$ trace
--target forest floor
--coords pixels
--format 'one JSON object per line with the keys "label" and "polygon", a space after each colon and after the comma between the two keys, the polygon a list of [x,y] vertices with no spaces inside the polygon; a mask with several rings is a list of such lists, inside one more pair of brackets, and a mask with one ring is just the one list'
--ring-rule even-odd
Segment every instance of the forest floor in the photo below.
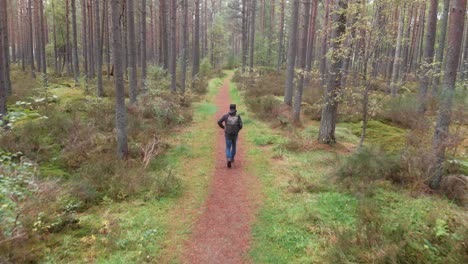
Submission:
{"label": "forest floor", "polygon": [[[359,141],[354,130],[360,127],[352,123],[339,123],[336,131],[340,146],[328,147],[316,143],[319,123],[307,122],[300,128],[277,129],[256,118],[254,113],[248,111],[242,94],[231,81],[232,72],[225,79],[215,78],[210,81],[207,95],[193,106],[193,122],[173,132],[166,140],[170,149],[151,163],[149,169],[156,174],[169,169],[181,180],[180,190],[172,196],[155,199],[144,194],[119,201],[108,198],[84,212],[78,213],[79,228],[65,230],[48,238],[46,242],[31,250],[44,251],[43,263],[142,263],[346,263],[394,263],[398,261],[408,263],[455,263],[465,256],[461,255],[466,239],[467,211],[444,198],[402,188],[384,180],[366,183],[373,192],[367,196],[353,190],[353,186],[344,186],[334,175],[334,170],[352,151]],[[224,135],[215,122],[227,109],[230,103],[236,103],[244,124],[238,147],[238,155],[232,169],[226,168]],[[404,144],[406,131],[393,126],[392,134],[381,133],[391,128],[376,121],[369,131],[369,137],[377,141],[385,141],[397,148]],[[300,139],[297,144],[287,132],[294,129]],[[56,92],[69,90],[61,87]]]}

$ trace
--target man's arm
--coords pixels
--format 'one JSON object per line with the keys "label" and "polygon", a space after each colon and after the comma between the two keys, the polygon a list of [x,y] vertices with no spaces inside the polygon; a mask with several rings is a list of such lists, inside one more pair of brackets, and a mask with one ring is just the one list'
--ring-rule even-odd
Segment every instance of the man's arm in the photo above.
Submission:
{"label": "man's arm", "polygon": [[240,131],[243,127],[243,123],[240,115],[238,116],[239,118],[238,117],[239,126]]}
{"label": "man's arm", "polygon": [[225,123],[226,115],[223,116],[219,119],[217,123],[219,127],[223,129],[225,128],[223,124],[224,121]]}

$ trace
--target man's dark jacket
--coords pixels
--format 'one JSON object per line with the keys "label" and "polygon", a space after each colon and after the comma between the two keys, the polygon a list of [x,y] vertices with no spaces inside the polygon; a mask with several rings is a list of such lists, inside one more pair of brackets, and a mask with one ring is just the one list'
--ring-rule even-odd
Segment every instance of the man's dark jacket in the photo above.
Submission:
{"label": "man's dark jacket", "polygon": [[[225,129],[225,127],[223,123],[226,123],[229,115],[234,116],[238,113],[235,111],[230,111],[229,113],[223,116],[218,120],[217,124],[223,129]],[[243,126],[242,120],[240,115],[238,115],[238,122],[239,130],[241,130]],[[237,138],[238,134],[232,135],[228,135],[225,130],[225,136],[230,138],[233,139]]]}

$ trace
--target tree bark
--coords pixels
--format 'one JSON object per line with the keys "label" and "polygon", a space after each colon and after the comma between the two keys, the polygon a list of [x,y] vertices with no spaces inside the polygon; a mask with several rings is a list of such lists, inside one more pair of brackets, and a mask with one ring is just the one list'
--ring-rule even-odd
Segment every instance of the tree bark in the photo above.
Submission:
{"label": "tree bark", "polygon": [[327,60],[326,56],[327,52],[328,33],[329,21],[329,9],[330,11],[329,5],[329,1],[332,1],[330,0],[324,0],[324,13],[325,11],[324,18],[324,22],[322,30],[323,34],[322,38],[321,51],[320,71],[322,79],[322,84],[325,82],[327,65]]}
{"label": "tree bark", "polygon": [[177,0],[172,0],[171,3],[171,25],[170,23],[171,28],[171,32],[170,36],[171,36],[170,58],[170,63],[171,85],[171,92],[175,93],[177,89],[176,88],[176,55],[177,43],[176,32],[177,26],[176,22],[177,10]]}
{"label": "tree bark", "polygon": [[436,56],[434,70],[434,75],[433,87],[432,91],[434,96],[436,95],[439,90],[440,80],[440,76],[443,61],[447,31],[448,17],[449,10],[450,0],[444,0],[444,4],[442,16],[441,18],[440,35],[438,43],[438,47],[436,52]]}
{"label": "tree bark", "polygon": [[47,73],[47,69],[46,54],[45,50],[46,42],[45,30],[44,23],[44,15],[43,0],[39,0],[39,21],[40,35],[40,39],[41,59],[41,64],[42,72],[45,76]]}
{"label": "tree bark", "polygon": [[103,89],[102,71],[102,67],[103,61],[102,63],[103,52],[102,41],[101,37],[100,16],[99,1],[95,1],[95,34],[96,44],[97,74],[98,81],[97,82],[97,96],[102,98],[104,94]]}
{"label": "tree bark", "polygon": [[0,0],[0,121],[1,125],[5,125],[6,118],[4,118],[8,115],[7,104],[7,95],[8,91],[7,86],[6,79],[9,78],[9,73],[6,63],[7,59],[6,54],[4,47],[6,41],[6,46],[8,46],[8,41],[7,32],[8,28],[7,21],[7,0]]}
{"label": "tree bark", "polygon": [[448,41],[448,45],[444,77],[442,94],[440,98],[440,108],[438,114],[433,141],[433,152],[436,158],[433,176],[430,183],[430,188],[439,188],[443,173],[443,164],[445,160],[445,152],[447,145],[447,140],[449,133],[449,128],[451,120],[451,113],[455,88],[458,64],[461,54],[462,38],[460,37],[463,33],[467,3],[467,0],[452,0],[449,24]]}
{"label": "tree bark", "polygon": [[304,0],[304,16],[302,38],[300,45],[300,55],[298,59],[299,68],[301,69],[301,73],[299,74],[299,78],[298,83],[296,87],[296,92],[294,97],[293,114],[293,120],[296,124],[300,122],[300,115],[302,99],[304,83],[306,72],[306,67],[307,47],[309,30],[310,18],[310,0]]}
{"label": "tree bark", "polygon": [[146,21],[147,17],[146,4],[146,0],[142,0],[141,7],[141,60],[142,76],[143,86],[147,75],[147,54],[146,31]]}
{"label": "tree bark", "polygon": [[181,82],[181,94],[185,94],[186,79],[186,75],[188,59],[187,52],[188,54],[188,26],[189,28],[188,21],[188,0],[183,0],[183,27],[182,32],[183,30],[182,45],[182,58],[181,63],[182,61]]}
{"label": "tree bark", "polygon": [[437,16],[438,0],[430,0],[430,8],[428,18],[427,28],[426,33],[426,45],[424,51],[424,64],[422,67],[422,78],[420,83],[419,96],[419,112],[423,114],[426,110],[427,101],[427,92],[430,81],[429,71],[432,65],[434,58],[434,47],[436,35],[437,23]]}
{"label": "tree bark", "polygon": [[136,39],[135,32],[134,13],[134,9],[133,0],[126,0],[127,24],[128,49],[129,51],[128,55],[129,71],[129,95],[131,104],[135,104],[137,100],[137,74],[136,51]]}
{"label": "tree bark", "polygon": [[404,20],[403,10],[399,10],[398,21],[398,31],[397,36],[395,53],[393,62],[393,66],[391,78],[391,93],[392,97],[396,97],[398,90],[398,86],[400,85],[399,78],[399,74],[401,63],[401,55],[400,57],[401,49],[401,40],[403,32],[403,28]]}
{"label": "tree bark", "polygon": [[87,23],[86,0],[81,0],[82,8],[82,46],[84,69],[84,73],[86,78],[86,82],[89,76],[88,61],[88,54],[87,49],[88,45],[87,32]]}
{"label": "tree bark", "polygon": [[32,7],[32,0],[28,0],[28,14],[29,34],[28,45],[29,55],[29,59],[31,66],[31,74],[32,78],[36,78],[35,69],[34,53],[33,49],[34,45],[33,28]]}
{"label": "tree bark", "polygon": [[127,138],[125,97],[123,73],[122,58],[121,32],[120,25],[120,17],[122,5],[121,4],[121,0],[112,0],[111,3],[112,29],[112,45],[114,69],[114,79],[116,95],[116,117],[117,143],[117,155],[119,159],[126,159],[128,155],[128,143]]}
{"label": "tree bark", "polygon": [[78,40],[77,31],[76,10],[76,2],[75,0],[71,0],[72,17],[72,21],[73,41],[73,67],[75,84],[76,86],[79,82],[79,69],[78,48]]}
{"label": "tree bark", "polygon": [[287,75],[285,87],[284,103],[290,106],[292,105],[293,90],[294,82],[295,68],[297,48],[296,49],[297,43],[298,19],[299,13],[299,0],[293,0],[293,5],[291,17],[288,54],[287,67]]}
{"label": "tree bark", "polygon": [[247,10],[247,6],[246,0],[242,0],[242,72],[244,73],[246,69],[247,62],[248,46],[248,40],[247,42],[248,36],[247,37],[248,32],[248,28],[247,26],[248,24],[247,19],[248,21]]}
{"label": "tree bark", "polygon": [[279,73],[283,63],[283,59],[284,41],[283,43],[284,36],[284,32],[285,8],[285,0],[281,0],[280,7],[281,5],[280,21],[280,25],[279,23],[280,29],[278,42],[279,42],[278,58],[277,65],[277,72]]}
{"label": "tree bark", "polygon": [[195,80],[199,72],[200,60],[200,0],[195,0],[195,21],[194,30],[193,57],[192,79],[192,87],[195,83]]}
{"label": "tree bark", "polygon": [[[2,34],[1,38],[3,39],[0,48],[0,53],[3,53],[3,60],[0,60],[0,64],[3,64],[3,85],[0,85],[0,89],[4,89],[5,97],[12,93],[12,89],[10,77],[10,50],[9,46],[8,25],[8,13],[6,0],[2,0],[2,6],[0,6],[3,14],[0,17],[1,20]],[[0,114],[5,114],[7,111],[0,110]],[[0,76],[2,73],[0,70]],[[5,107],[6,110],[6,104]]]}
{"label": "tree bark", "polygon": [[346,15],[345,11],[347,8],[347,2],[344,0],[334,0],[335,5],[333,7],[334,12],[332,14],[332,23],[337,27],[333,27],[331,35],[331,46],[332,52],[331,57],[331,61],[327,83],[327,87],[324,98],[324,105],[322,110],[319,134],[318,139],[320,143],[331,144],[336,143],[335,132],[337,117],[339,99],[341,92],[341,76],[342,56],[339,55],[342,44],[342,36],[345,32],[346,26]]}
{"label": "tree bark", "polygon": [[253,73],[254,67],[254,62],[255,42],[255,37],[256,21],[255,23],[256,17],[256,0],[252,0],[252,17],[250,34],[250,47],[251,45],[250,54],[250,65],[249,63],[250,72]]}

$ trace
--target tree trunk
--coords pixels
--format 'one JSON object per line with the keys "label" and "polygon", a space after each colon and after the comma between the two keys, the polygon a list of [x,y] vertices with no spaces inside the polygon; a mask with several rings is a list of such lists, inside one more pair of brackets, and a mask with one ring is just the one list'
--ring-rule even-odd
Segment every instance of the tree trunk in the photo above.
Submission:
{"label": "tree trunk", "polygon": [[164,57],[163,62],[164,69],[169,69],[169,40],[167,28],[168,28],[168,24],[167,20],[168,12],[167,3],[166,5],[165,0],[160,0],[161,24],[161,32],[162,36],[160,37],[162,41],[162,45],[163,57]]}
{"label": "tree trunk", "polygon": [[67,77],[70,77],[71,75],[71,64],[70,60],[71,58],[70,54],[71,54],[70,34],[69,25],[70,25],[69,12],[70,7],[69,0],[66,0],[65,4],[66,6],[65,10],[66,14],[66,22],[65,20],[66,26],[65,24],[66,30],[66,37],[65,52],[65,56]]}
{"label": "tree trunk", "polygon": [[298,63],[301,70],[299,77],[298,83],[296,87],[296,92],[294,97],[293,114],[293,120],[296,124],[300,122],[300,115],[302,99],[304,83],[306,71],[307,46],[308,40],[309,29],[310,19],[310,0],[306,0],[304,3],[304,16],[302,38],[300,45],[300,56],[298,56]]}
{"label": "tree trunk", "polygon": [[0,0],[0,125],[5,125],[6,116],[8,115],[7,106],[7,94],[8,92],[6,79],[9,78],[9,72],[7,66],[7,62],[6,53],[4,48],[5,46],[5,41],[8,48],[8,41],[7,32],[8,28],[7,21],[7,0]]}
{"label": "tree trunk", "polygon": [[284,36],[284,32],[285,8],[285,0],[281,0],[280,7],[281,5],[280,21],[280,25],[279,23],[280,29],[278,42],[279,42],[278,58],[277,65],[277,72],[279,73],[281,68],[282,68],[284,44],[283,40]]}
{"label": "tree trunk", "polygon": [[114,79],[116,95],[116,117],[117,143],[117,154],[119,159],[126,159],[128,155],[128,143],[127,138],[125,97],[123,73],[122,56],[121,33],[120,24],[121,4],[121,0],[112,0],[111,3],[112,29],[112,45],[114,69]]}
{"label": "tree trunk", "polygon": [[81,0],[82,8],[82,47],[84,62],[84,73],[87,81],[88,76],[89,78],[88,60],[87,45],[88,47],[87,30],[87,23],[86,0]]}
{"label": "tree trunk", "polygon": [[430,0],[430,7],[426,33],[426,45],[424,51],[424,64],[422,67],[422,79],[420,83],[419,96],[419,112],[423,114],[426,110],[426,104],[427,90],[430,82],[430,78],[429,71],[432,65],[434,58],[434,47],[436,35],[437,23],[437,16],[438,0]]}
{"label": "tree trunk", "polygon": [[319,135],[318,139],[320,143],[332,144],[336,143],[335,130],[337,119],[338,105],[341,92],[341,76],[342,56],[340,56],[342,41],[342,37],[345,32],[346,26],[346,16],[347,2],[343,0],[334,0],[335,4],[333,8],[334,12],[332,14],[332,24],[337,26],[332,28],[331,39],[331,46],[332,52],[331,56],[329,74],[327,82],[327,89],[325,92],[324,101],[324,105],[322,110]]}
{"label": "tree trunk", "polygon": [[99,97],[103,97],[104,92],[103,91],[102,68],[102,60],[103,52],[101,36],[100,20],[99,7],[99,1],[95,1],[95,33],[96,45],[97,75],[98,80],[97,83],[97,96]]}
{"label": "tree trunk", "polygon": [[324,19],[322,31],[323,36],[322,37],[321,52],[320,71],[322,80],[321,83],[324,84],[326,75],[327,64],[327,60],[326,56],[327,52],[327,48],[329,20],[329,9],[330,11],[329,5],[329,1],[332,1],[330,0],[324,0],[324,10],[325,14],[324,15]]}
{"label": "tree trunk", "polygon": [[434,170],[434,175],[431,180],[430,185],[431,188],[439,188],[443,173],[443,164],[445,160],[445,153],[451,118],[451,113],[456,81],[458,64],[461,54],[462,38],[460,37],[463,33],[467,3],[467,0],[452,0],[449,24],[448,41],[448,45],[444,77],[442,94],[440,98],[440,107],[437,119],[433,142],[433,150],[436,160]]}
{"label": "tree trunk", "polygon": [[299,14],[299,0],[293,0],[293,5],[290,24],[289,46],[288,50],[287,71],[287,75],[285,87],[284,103],[290,106],[292,105],[293,90],[294,82],[295,68],[297,48],[296,49],[297,43],[297,37]]}
{"label": "tree trunk", "polygon": [[250,72],[253,73],[254,67],[254,61],[255,41],[255,34],[256,24],[255,20],[256,16],[256,0],[252,0],[252,16],[250,36],[250,47],[251,45],[250,54],[250,62],[249,66],[250,68]]}
{"label": "tree trunk", "polygon": [[192,87],[195,83],[195,80],[197,75],[198,75],[200,63],[200,0],[195,0],[195,27],[194,32],[193,55],[193,59],[192,80]]}
{"label": "tree trunk", "polygon": [[244,73],[246,69],[247,62],[248,46],[247,36],[248,32],[248,28],[247,26],[248,24],[247,19],[248,21],[247,10],[247,6],[246,0],[242,0],[242,72]]}
{"label": "tree trunk", "polygon": [[136,52],[136,38],[135,34],[134,13],[134,9],[133,0],[126,0],[127,24],[128,49],[129,51],[128,55],[129,69],[129,95],[131,104],[135,104],[137,99],[137,75]]}
{"label": "tree trunk", "polygon": [[177,10],[177,0],[172,0],[171,3],[171,25],[170,23],[171,28],[171,32],[170,36],[171,36],[170,58],[170,63],[171,85],[171,92],[175,93],[177,89],[176,88],[176,61],[177,43],[176,32],[177,26],[176,22]]}
{"label": "tree trunk", "polygon": [[183,26],[182,53],[182,68],[181,75],[182,73],[181,80],[181,94],[185,94],[186,75],[188,59],[187,52],[188,54],[188,26],[189,28],[188,21],[188,0],[183,0]]}
{"label": "tree trunk", "polygon": [[438,47],[436,53],[435,65],[434,70],[434,77],[432,93],[435,96],[439,90],[440,80],[440,76],[443,61],[445,46],[447,31],[448,16],[449,10],[450,0],[444,0],[444,4],[442,16],[441,18],[440,35],[438,43]]}
{"label": "tree trunk", "polygon": [[34,53],[33,48],[34,39],[33,34],[33,27],[32,8],[32,0],[28,0],[28,14],[29,34],[28,45],[29,55],[29,59],[31,66],[31,72],[32,78],[36,78],[35,69]]}
{"label": "tree trunk", "polygon": [[72,21],[73,41],[73,69],[74,75],[75,85],[78,85],[79,81],[79,69],[78,48],[78,40],[77,31],[76,10],[76,2],[75,0],[71,0]]}
{"label": "tree trunk", "polygon": [[59,75],[58,58],[57,40],[56,27],[57,21],[56,23],[55,14],[55,2],[56,1],[52,0],[51,4],[52,6],[52,16],[53,30],[53,34],[54,44],[53,42],[54,50],[54,72],[57,77]]}
{"label": "tree trunk", "polygon": [[396,46],[394,58],[393,63],[393,68],[391,78],[391,96],[396,97],[398,90],[398,86],[400,85],[399,78],[399,74],[401,62],[400,54],[401,52],[401,40],[403,32],[403,28],[404,20],[403,10],[399,10],[398,23],[398,33],[396,42]]}
{"label": "tree trunk", "polygon": [[468,19],[467,22],[465,24],[466,31],[465,35],[464,48],[463,55],[463,59],[462,64],[460,68],[462,74],[461,75],[461,79],[464,86],[465,92],[468,88]]}
{"label": "tree trunk", "polygon": [[[5,97],[13,92],[12,91],[10,76],[10,50],[9,46],[8,25],[8,13],[6,0],[1,0],[2,4],[0,8],[3,9],[3,13],[0,19],[3,20],[0,24],[2,28],[2,34],[1,38],[3,39],[0,46],[0,53],[4,52],[3,53],[3,60],[0,60],[0,64],[3,64],[3,85],[0,85],[0,89],[4,89]],[[0,111],[0,115],[6,113],[6,110],[3,113],[3,109]],[[2,73],[0,70],[0,76]],[[6,109],[6,104],[4,108]]]}
{"label": "tree trunk", "polygon": [[147,54],[146,31],[146,21],[147,17],[146,4],[146,0],[142,0],[141,9],[141,62],[142,74],[143,86],[147,75]]}
{"label": "tree trunk", "polygon": [[[315,48],[315,42],[316,22],[316,17],[318,4],[318,0],[313,0],[312,5],[311,16],[310,20],[309,33],[306,63],[306,70],[309,74],[312,68],[313,56],[313,52]],[[307,77],[308,81],[309,77]]]}
{"label": "tree trunk", "polygon": [[40,35],[40,39],[41,59],[41,64],[42,72],[45,76],[47,73],[46,53],[45,51],[46,41],[44,22],[44,15],[43,0],[39,0],[39,21]]}

